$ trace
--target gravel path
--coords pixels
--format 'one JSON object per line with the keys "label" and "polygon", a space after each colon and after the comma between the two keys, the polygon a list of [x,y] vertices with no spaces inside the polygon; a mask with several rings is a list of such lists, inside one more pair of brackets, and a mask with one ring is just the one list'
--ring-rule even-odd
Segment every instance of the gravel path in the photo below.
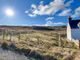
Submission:
{"label": "gravel path", "polygon": [[26,57],[23,55],[17,54],[11,51],[7,51],[0,48],[0,60],[36,60],[31,58]]}

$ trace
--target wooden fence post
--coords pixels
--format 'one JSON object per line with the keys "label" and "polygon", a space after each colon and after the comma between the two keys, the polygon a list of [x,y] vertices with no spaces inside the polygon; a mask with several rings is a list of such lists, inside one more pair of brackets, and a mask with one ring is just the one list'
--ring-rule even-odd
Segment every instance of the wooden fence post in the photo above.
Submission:
{"label": "wooden fence post", "polygon": [[19,31],[18,38],[18,42],[20,39],[20,37],[21,33]]}
{"label": "wooden fence post", "polygon": [[80,48],[80,39],[79,41],[79,50]]}
{"label": "wooden fence post", "polygon": [[10,41],[12,41],[12,33],[10,33]]}
{"label": "wooden fence post", "polygon": [[2,31],[2,37],[3,35],[2,39],[4,40],[5,36],[5,30]]}
{"label": "wooden fence post", "polygon": [[59,48],[61,45],[61,37],[59,32],[58,36],[59,34]]}

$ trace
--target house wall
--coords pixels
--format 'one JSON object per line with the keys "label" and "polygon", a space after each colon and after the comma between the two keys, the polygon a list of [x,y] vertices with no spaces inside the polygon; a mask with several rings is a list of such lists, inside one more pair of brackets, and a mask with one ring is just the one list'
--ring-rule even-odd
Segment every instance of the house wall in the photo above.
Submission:
{"label": "house wall", "polygon": [[80,40],[80,29],[71,29],[71,38],[75,40]]}
{"label": "house wall", "polygon": [[67,39],[71,40],[71,29],[69,25],[69,22],[67,25]]}
{"label": "house wall", "polygon": [[71,29],[68,23],[67,28],[67,39],[74,42],[78,47],[79,43],[78,45],[79,41],[77,40],[80,40],[80,30],[78,29]]}

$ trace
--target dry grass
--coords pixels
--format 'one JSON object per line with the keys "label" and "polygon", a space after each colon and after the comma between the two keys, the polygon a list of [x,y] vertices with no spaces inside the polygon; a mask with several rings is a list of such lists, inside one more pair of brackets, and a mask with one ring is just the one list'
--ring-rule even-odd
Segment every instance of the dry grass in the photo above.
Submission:
{"label": "dry grass", "polygon": [[[58,60],[67,60],[71,59],[69,60],[73,59],[71,60],[75,59],[72,57],[74,57],[74,53],[79,50],[75,49],[76,47],[76,45],[72,42],[66,40],[66,30],[61,31],[63,30],[59,31],[41,31],[31,30],[33,31],[29,31],[29,33],[27,33],[28,31],[24,33],[21,33],[17,31],[18,32],[14,31],[14,32],[18,33],[16,34],[12,33],[14,34],[10,37],[10,36],[9,32],[11,31],[6,31],[5,35],[4,33],[4,39],[3,41],[3,37],[1,34],[0,37],[0,43],[7,42],[5,43],[11,44],[9,43],[14,43],[16,46],[17,47],[21,49],[21,48],[30,49],[33,51],[35,51],[42,55],[45,55],[43,56],[47,55],[56,57]],[[61,46],[59,46],[59,34],[60,32],[61,39],[60,43],[61,41]]]}

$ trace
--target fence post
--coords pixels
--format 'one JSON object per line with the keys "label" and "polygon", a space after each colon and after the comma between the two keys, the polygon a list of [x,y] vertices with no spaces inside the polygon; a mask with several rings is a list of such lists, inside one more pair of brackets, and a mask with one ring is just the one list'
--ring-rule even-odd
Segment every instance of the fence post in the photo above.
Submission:
{"label": "fence post", "polygon": [[80,39],[79,41],[79,50],[80,48]]}
{"label": "fence post", "polygon": [[5,30],[3,28],[2,35],[3,37],[2,38],[4,41],[5,35]]}
{"label": "fence post", "polygon": [[21,33],[19,31],[18,42],[20,39],[20,35]]}
{"label": "fence post", "polygon": [[58,36],[59,34],[59,48],[61,45],[61,37],[59,32]]}
{"label": "fence post", "polygon": [[12,33],[10,31],[10,42],[12,39],[11,40],[12,37]]}

